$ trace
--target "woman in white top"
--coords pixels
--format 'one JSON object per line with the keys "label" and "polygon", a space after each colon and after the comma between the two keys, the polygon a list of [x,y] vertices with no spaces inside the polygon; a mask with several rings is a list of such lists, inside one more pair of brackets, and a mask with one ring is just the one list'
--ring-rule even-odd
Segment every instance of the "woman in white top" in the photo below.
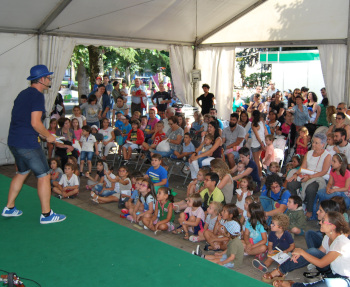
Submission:
{"label": "woman in white top", "polygon": [[350,231],[348,223],[345,220],[342,214],[338,212],[329,211],[320,222],[321,226],[321,232],[325,233],[322,243],[319,250],[325,254],[323,257],[319,258],[312,255],[300,248],[294,249],[291,261],[297,262],[301,257],[317,267],[322,268],[325,266],[329,265],[332,272],[327,274],[327,278],[321,280],[317,282],[307,284],[305,283],[296,283],[293,281],[288,281],[278,280],[274,281],[273,286],[277,287],[292,286],[294,287],[305,286],[350,286],[350,241],[347,236]]}
{"label": "woman in white top", "polygon": [[104,148],[104,152],[102,158],[104,160],[106,160],[107,157],[111,148],[115,146],[115,136],[113,128],[109,126],[109,120],[106,118],[104,118],[102,122],[102,128],[97,132],[103,135],[103,141],[98,144],[98,148],[101,152],[103,147]]}
{"label": "woman in white top", "polygon": [[[306,209],[307,211],[306,216],[310,218],[312,215],[313,206],[316,195],[318,190],[326,188],[326,183],[323,177],[324,176],[329,173],[331,162],[331,156],[327,150],[325,150],[325,146],[327,141],[327,138],[325,134],[318,133],[314,135],[312,145],[312,150],[308,151],[304,159],[300,169],[289,179],[287,185],[287,189],[290,191],[291,195],[297,195],[297,190],[301,188],[302,192],[301,197],[306,204]],[[303,174],[301,169],[307,169],[312,171],[316,173],[311,175]],[[297,177],[302,177],[301,182],[297,181]]]}
{"label": "woman in white top", "polygon": [[260,161],[261,153],[264,148],[265,150],[265,129],[266,129],[263,123],[260,119],[261,114],[258,110],[254,110],[252,114],[253,118],[252,125],[251,124],[252,130],[251,136],[252,136],[251,150],[253,154],[253,158],[258,167],[258,172],[260,177],[262,177],[262,165]]}

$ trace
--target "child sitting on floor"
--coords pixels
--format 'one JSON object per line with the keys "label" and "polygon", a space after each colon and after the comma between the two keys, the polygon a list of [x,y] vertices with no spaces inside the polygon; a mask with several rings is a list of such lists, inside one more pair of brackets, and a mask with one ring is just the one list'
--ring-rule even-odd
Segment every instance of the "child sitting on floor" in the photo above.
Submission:
{"label": "child sitting on floor", "polygon": [[155,194],[154,187],[152,182],[146,179],[143,179],[142,183],[140,184],[139,191],[139,199],[134,208],[130,208],[129,212],[130,214],[126,218],[132,222],[140,222],[142,223],[144,218],[152,217],[153,215],[154,208],[156,195]]}
{"label": "child sitting on floor", "polygon": [[241,232],[241,227],[239,223],[233,220],[224,222],[224,226],[227,231],[225,235],[230,238],[227,245],[227,249],[221,252],[218,252],[213,255],[203,255],[199,245],[197,247],[196,251],[191,253],[223,266],[229,268],[234,268],[234,267],[238,268],[242,265],[243,261],[244,254],[244,250],[242,242],[240,238]]}
{"label": "child sitting on floor", "polygon": [[[104,172],[105,168],[107,171],[108,167],[107,164],[102,160],[98,160],[96,165],[96,169],[97,169],[95,177],[91,177],[90,173],[88,172],[85,173],[86,178],[88,179],[86,187],[87,190],[95,190],[96,186],[99,185],[103,186],[104,177],[105,173]],[[100,187],[97,187],[97,189],[100,189]]]}
{"label": "child sitting on floor", "polygon": [[268,242],[267,237],[267,231],[268,227],[266,223],[264,211],[260,203],[251,203],[248,207],[248,214],[247,212],[248,220],[245,222],[244,241],[243,243],[245,251],[248,255],[258,255],[258,259],[261,261],[265,258],[267,247]]}
{"label": "child sitting on floor", "polygon": [[197,242],[205,240],[204,233],[207,230],[213,231],[215,225],[219,214],[221,213],[222,209],[222,204],[214,201],[209,204],[209,206],[207,210],[207,216],[206,216],[204,228],[198,232],[198,236],[192,235],[190,236],[189,240],[192,242]]}
{"label": "child sitting on floor", "polygon": [[64,173],[61,178],[58,186],[53,188],[53,192],[57,193],[60,199],[65,198],[74,198],[79,192],[79,182],[78,178],[74,173],[73,165],[70,163],[66,163],[64,170]]}
{"label": "child sitting on floor", "polygon": [[[62,169],[59,167],[61,164],[59,159],[56,158],[52,159],[53,158],[49,159],[50,171],[50,179],[51,185],[52,187],[57,186],[63,173]],[[56,185],[54,184],[57,183]]]}
{"label": "child sitting on floor", "polygon": [[168,174],[166,169],[162,166],[161,167],[162,156],[159,154],[153,154],[151,158],[151,165],[152,165],[147,171],[145,175],[145,178],[150,178],[155,188],[156,194],[159,188],[159,187],[163,186],[168,187],[168,180],[167,178]]}
{"label": "child sitting on floor", "polygon": [[290,196],[288,200],[287,207],[286,215],[289,217],[289,225],[288,230],[292,233],[298,235],[304,235],[305,230],[306,226],[306,219],[302,205],[302,200],[299,196],[295,195],[296,196]]}
{"label": "child sitting on floor", "polygon": [[173,208],[173,201],[174,199],[170,189],[166,187],[159,187],[157,195],[157,200],[153,217],[144,217],[143,223],[148,229],[152,230],[156,234],[160,231],[169,231],[169,232],[174,230],[174,222],[175,216]]}
{"label": "child sitting on floor", "polygon": [[175,202],[174,205],[174,209],[176,213],[178,213],[186,208],[187,208],[187,204],[188,198],[191,194],[198,193],[205,189],[204,182],[205,174],[207,173],[207,169],[203,168],[201,168],[198,173],[197,175],[197,179],[192,180],[189,185],[187,189],[187,197],[183,200],[179,202]]}
{"label": "child sitting on floor", "polygon": [[234,221],[239,223],[239,214],[237,206],[234,204],[228,204],[223,207],[221,215],[219,215],[215,225],[213,231],[207,230],[204,232],[204,236],[207,242],[204,249],[206,251],[213,250],[215,251],[226,250],[230,237],[225,228],[225,225],[229,224],[228,222]]}
{"label": "child sitting on floor", "polygon": [[253,195],[254,185],[253,187],[253,182],[251,176],[246,176],[242,178],[241,177],[240,188],[236,190],[237,196],[237,198],[236,205],[238,209],[240,214],[243,214],[245,201],[246,197],[249,196]]}
{"label": "child sitting on floor", "polygon": [[177,229],[172,232],[175,234],[185,233],[184,239],[187,240],[189,239],[189,232],[193,232],[193,234],[197,236],[199,231],[203,230],[205,217],[205,214],[202,208],[202,200],[201,195],[197,193],[189,196],[188,205],[184,212],[181,213],[178,221],[180,225]]}
{"label": "child sitting on floor", "polygon": [[285,214],[277,214],[272,217],[271,231],[268,237],[268,257],[264,263],[258,259],[254,259],[252,263],[254,267],[261,271],[265,273],[268,271],[268,268],[274,261],[272,257],[282,251],[285,253],[288,253],[294,250],[295,246],[293,236],[287,231],[289,224],[289,217]]}

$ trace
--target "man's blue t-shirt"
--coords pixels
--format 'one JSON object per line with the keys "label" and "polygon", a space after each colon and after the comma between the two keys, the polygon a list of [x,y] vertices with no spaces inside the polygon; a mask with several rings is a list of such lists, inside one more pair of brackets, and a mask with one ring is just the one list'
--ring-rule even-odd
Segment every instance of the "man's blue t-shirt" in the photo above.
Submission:
{"label": "man's blue t-shirt", "polygon": [[15,100],[11,116],[11,121],[9,130],[8,141],[8,145],[19,148],[32,149],[36,149],[41,147],[38,141],[38,132],[35,131],[31,124],[31,113],[38,111],[43,113],[44,116],[45,112],[45,101],[43,93],[39,92],[36,88],[28,87],[28,88],[19,93],[19,94]]}
{"label": "man's blue t-shirt", "polygon": [[[159,166],[156,170],[152,165],[147,171],[146,173],[149,177],[153,183],[158,183],[162,181],[163,179],[167,179],[167,172],[165,168],[161,166]],[[168,187],[168,180],[164,186]]]}
{"label": "man's blue t-shirt", "polygon": [[[289,197],[291,196],[290,192],[287,190],[286,189],[282,195],[280,201],[279,199],[282,189],[281,187],[281,189],[277,194],[271,191],[270,193],[270,197],[276,202],[274,207],[277,208],[282,204],[287,205]],[[262,191],[261,196],[267,196],[268,192],[266,187],[264,184],[264,188],[263,186]]]}

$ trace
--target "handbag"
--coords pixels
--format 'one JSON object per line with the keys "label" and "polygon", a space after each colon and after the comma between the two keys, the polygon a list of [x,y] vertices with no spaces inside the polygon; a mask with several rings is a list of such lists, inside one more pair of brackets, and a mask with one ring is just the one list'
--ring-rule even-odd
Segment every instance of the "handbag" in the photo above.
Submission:
{"label": "handbag", "polygon": [[168,139],[162,141],[157,145],[156,150],[162,152],[169,152],[170,150],[170,145],[168,141]]}

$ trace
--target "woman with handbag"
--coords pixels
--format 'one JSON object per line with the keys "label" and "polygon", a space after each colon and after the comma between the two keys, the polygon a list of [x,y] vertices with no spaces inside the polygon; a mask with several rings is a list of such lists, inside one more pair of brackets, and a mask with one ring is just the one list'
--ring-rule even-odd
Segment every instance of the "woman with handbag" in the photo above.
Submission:
{"label": "woman with handbag", "polygon": [[[191,173],[191,177],[192,179],[196,179],[197,178],[197,174],[199,170],[202,166],[209,166],[211,161],[216,158],[222,158],[222,138],[220,137],[219,128],[219,124],[217,120],[212,120],[208,125],[208,133],[212,135],[214,138],[213,142],[212,147],[208,150],[199,154],[196,152],[192,154],[189,160]],[[202,143],[197,150],[201,149],[203,147],[204,143]],[[204,160],[202,159],[205,158]]]}
{"label": "woman with handbag", "polygon": [[[168,119],[168,123],[170,127],[170,129],[166,134],[166,136],[163,136],[163,141],[161,141],[158,145],[156,150],[153,149],[151,150],[152,154],[155,153],[159,154],[163,157],[167,157],[168,158],[176,151],[180,152],[182,147],[181,145],[184,135],[184,131],[178,124],[178,119],[176,116],[172,116]],[[168,142],[169,148],[167,145]]]}
{"label": "woman with handbag", "polygon": [[[287,185],[287,189],[290,191],[291,195],[298,195],[297,190],[301,188],[302,192],[301,192],[300,196],[306,204],[306,211],[307,209],[306,217],[311,218],[312,214],[314,201],[318,190],[326,188],[326,183],[324,177],[329,171],[331,163],[331,156],[327,150],[325,150],[325,146],[327,141],[326,135],[318,133],[314,135],[312,145],[312,150],[308,151],[304,158],[303,162],[300,169],[289,179]],[[314,174],[307,174],[303,173],[303,170],[311,170]],[[296,179],[301,176],[301,182]]]}
{"label": "woman with handbag", "polygon": [[65,165],[67,163],[68,157],[69,156],[73,156],[77,158],[79,157],[79,153],[78,152],[73,146],[73,144],[76,139],[74,132],[75,131],[71,128],[71,124],[70,119],[66,118],[59,118],[58,123],[59,127],[56,132],[56,136],[60,137],[64,137],[63,143],[56,142],[55,144],[56,146],[55,155],[60,157],[61,159],[61,166],[63,170]]}

